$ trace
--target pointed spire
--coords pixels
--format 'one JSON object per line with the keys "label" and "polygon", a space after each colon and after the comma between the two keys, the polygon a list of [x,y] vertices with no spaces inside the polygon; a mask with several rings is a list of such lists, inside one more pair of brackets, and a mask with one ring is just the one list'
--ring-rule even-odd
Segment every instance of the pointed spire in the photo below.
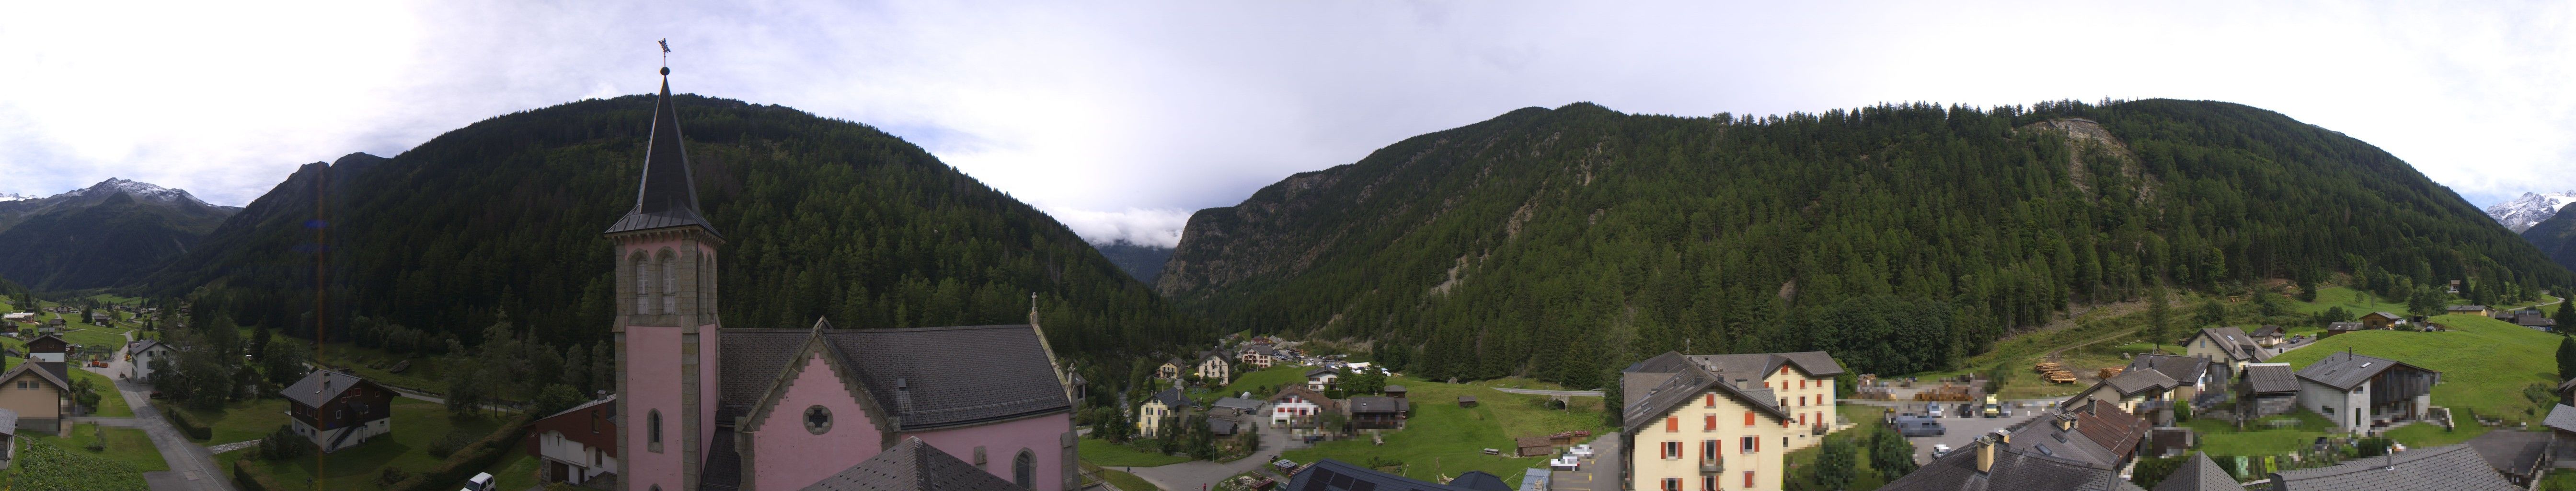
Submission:
{"label": "pointed spire", "polygon": [[716,236],[713,226],[705,220],[698,207],[698,197],[695,191],[692,167],[687,157],[667,78],[670,69],[665,67],[660,70],[664,77],[660,93],[657,97],[649,140],[644,174],[639,185],[635,208],[604,233],[613,233],[695,225]]}

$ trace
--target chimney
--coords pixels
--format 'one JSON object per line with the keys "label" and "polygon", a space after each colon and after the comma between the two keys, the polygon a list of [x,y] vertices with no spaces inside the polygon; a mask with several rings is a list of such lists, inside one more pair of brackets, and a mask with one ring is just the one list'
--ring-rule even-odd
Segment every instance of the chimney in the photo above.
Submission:
{"label": "chimney", "polygon": [[1988,436],[1980,439],[1976,456],[1976,468],[1979,473],[1989,473],[1995,461],[1997,447],[2006,444],[1994,436]]}

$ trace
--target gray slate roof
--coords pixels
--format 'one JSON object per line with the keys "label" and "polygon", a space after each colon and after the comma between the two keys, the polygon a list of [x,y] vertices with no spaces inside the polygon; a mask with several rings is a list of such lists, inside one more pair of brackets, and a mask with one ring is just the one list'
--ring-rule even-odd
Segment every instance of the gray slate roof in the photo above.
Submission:
{"label": "gray slate roof", "polygon": [[2145,491],[2126,480],[2118,478],[2116,471],[2106,467],[2046,456],[2027,449],[2018,435],[2012,444],[1995,453],[1995,461],[1990,472],[1979,472],[1976,466],[1978,449],[1984,443],[1974,443],[1937,459],[1878,489],[1887,491]]}
{"label": "gray slate roof", "polygon": [[2147,392],[2169,390],[2180,385],[2177,381],[2156,370],[2127,371],[2101,382],[2116,390],[2123,396],[2129,396]]}
{"label": "gray slate roof", "polygon": [[2190,356],[2153,354],[2138,354],[2125,366],[2124,373],[2145,370],[2151,370],[2161,373],[2181,386],[2190,385],[2204,374],[2210,364],[2206,359]]}
{"label": "gray slate roof", "polygon": [[[818,330],[827,346],[855,366],[849,367],[880,408],[896,413],[903,431],[973,424],[1069,410],[1072,406],[1034,327],[1025,324],[894,329],[828,329]],[[758,403],[816,329],[724,329],[720,334],[720,404],[742,412]]]}
{"label": "gray slate roof", "polygon": [[1232,397],[1222,397],[1211,403],[1211,407],[1233,409],[1248,412],[1258,411],[1263,405],[1261,401]]}
{"label": "gray slate roof", "polygon": [[324,369],[316,369],[292,385],[281,391],[281,395],[309,407],[321,407],[323,403],[344,393],[365,380],[356,376]]}
{"label": "gray slate roof", "polygon": [[806,491],[1022,491],[1026,489],[956,458],[923,442],[917,437],[911,437],[871,458],[802,489]]}
{"label": "gray slate roof", "polygon": [[1408,411],[1409,407],[1405,399],[1377,396],[1351,397],[1347,405],[1349,412],[1354,414],[1365,413],[1399,413]]}
{"label": "gray slate roof", "polygon": [[2251,364],[2244,369],[2243,374],[2251,391],[2258,393],[2295,392],[2299,389],[2295,373],[2287,364]]}
{"label": "gray slate roof", "polygon": [[17,421],[20,417],[12,410],[0,408],[0,435],[15,435]]}
{"label": "gray slate roof", "polygon": [[2553,438],[2550,433],[2508,430],[2499,428],[2465,442],[2487,462],[2492,469],[2511,475],[2530,475],[2542,465],[2540,461],[2550,446]]}
{"label": "gray slate roof", "polygon": [[691,166],[686,154],[667,79],[656,102],[655,114],[647,147],[647,157],[637,195],[636,207],[602,233],[606,234],[697,225],[713,236],[717,232],[699,211]]}
{"label": "gray slate roof", "polygon": [[129,354],[141,353],[164,345],[158,341],[150,339],[145,339],[129,342],[126,349]]}
{"label": "gray slate roof", "polygon": [[2215,346],[2228,356],[2229,361],[2243,360],[2262,361],[2269,357],[2253,343],[2253,339],[2239,328],[2232,327],[2204,328],[2194,334],[2193,338],[2187,339],[2187,343],[2192,340],[2204,337],[2210,338]]}
{"label": "gray slate roof", "polygon": [[[1623,373],[1623,389],[1632,395],[1641,394],[1645,396],[1625,400],[1631,401],[1623,411],[1624,432],[1632,433],[1655,422],[1657,416],[1668,412],[1708,391],[1715,390],[1781,420],[1793,419],[1778,404],[1770,388],[1759,388],[1758,378],[1745,374],[1746,381],[1738,381],[1735,374],[1717,374],[1701,369],[1696,363],[1679,363],[1680,372],[1667,374],[1645,373]],[[1638,382],[1649,383],[1640,389]]]}
{"label": "gray slate roof", "polygon": [[1196,407],[1194,402],[1183,396],[1182,390],[1178,388],[1173,388],[1153,393],[1151,400],[1161,402],[1164,406],[1173,410],[1179,410]]}
{"label": "gray slate roof", "polygon": [[1450,480],[1449,486],[1460,487],[1482,491],[1514,491],[1513,487],[1503,482],[1501,478],[1492,474],[1481,471],[1467,471]]}
{"label": "gray slate roof", "polygon": [[1480,489],[1434,483],[1381,472],[1333,459],[1326,458],[1293,475],[1289,483],[1279,491],[1486,491]]}
{"label": "gray slate roof", "polygon": [[2466,444],[2416,449],[2383,458],[2360,458],[2329,467],[2272,473],[2273,491],[2409,491],[2432,490],[2475,491],[2503,491],[2519,489],[2508,482]]}
{"label": "gray slate roof", "polygon": [[2576,432],[2576,406],[2571,406],[2564,404],[2556,404],[2544,420],[2545,426],[2561,431]]}
{"label": "gray slate roof", "polygon": [[2377,375],[2390,369],[2401,366],[2435,374],[2437,382],[2439,373],[2396,361],[2345,352],[2334,352],[2302,369],[2297,371],[2297,376],[2302,379],[2315,382],[2341,390],[2349,390]]}
{"label": "gray slate roof", "polygon": [[2330,331],[2340,331],[2361,330],[2365,328],[2363,324],[2358,322],[2335,322],[2329,324],[2327,328]]}
{"label": "gray slate roof", "polygon": [[2243,491],[2244,487],[2239,484],[2204,453],[2195,452],[2183,465],[2177,468],[2155,487],[2152,491]]}

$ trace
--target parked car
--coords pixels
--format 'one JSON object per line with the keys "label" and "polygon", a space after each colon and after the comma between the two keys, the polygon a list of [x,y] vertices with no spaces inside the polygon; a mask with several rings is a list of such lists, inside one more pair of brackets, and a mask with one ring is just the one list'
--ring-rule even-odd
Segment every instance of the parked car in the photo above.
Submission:
{"label": "parked car", "polygon": [[1937,444],[1933,446],[1931,457],[1935,458],[1939,458],[1953,451],[1951,447],[1945,444]]}
{"label": "parked car", "polygon": [[1942,405],[1938,404],[1931,404],[1928,410],[1928,417],[1935,418],[1943,417],[1943,412]]}
{"label": "parked car", "polygon": [[2001,405],[1995,395],[1987,395],[1982,410],[1982,416],[1986,418],[1995,418],[2000,416],[2001,410]]}
{"label": "parked car", "polygon": [[495,478],[491,473],[478,473],[467,481],[465,486],[462,491],[493,491]]}
{"label": "parked car", "polygon": [[1946,434],[1946,429],[1937,419],[1913,417],[1899,417],[1894,426],[1903,437],[1938,437]]}

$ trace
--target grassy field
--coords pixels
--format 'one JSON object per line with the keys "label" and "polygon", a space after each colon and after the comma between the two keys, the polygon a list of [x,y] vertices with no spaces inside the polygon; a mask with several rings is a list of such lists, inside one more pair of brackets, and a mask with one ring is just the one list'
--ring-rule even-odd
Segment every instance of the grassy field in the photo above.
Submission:
{"label": "grassy field", "polygon": [[[327,343],[322,347],[320,360],[326,365],[341,367],[369,380],[434,392],[441,390],[446,383],[440,381],[437,357],[425,356],[410,358],[405,355],[392,355],[377,349],[358,347],[349,343]],[[369,366],[380,363],[389,367],[403,359],[409,359],[412,363],[403,373],[397,374]]]}
{"label": "grassy field", "polygon": [[524,490],[532,488],[538,484],[537,474],[542,459],[526,454],[522,445],[519,451],[507,452],[507,456],[483,471],[494,475],[494,490]]}
{"label": "grassy field", "polygon": [[[49,436],[38,433],[29,433],[29,438],[48,443],[76,454],[93,456],[129,464],[140,472],[164,471],[170,469],[163,457],[144,430],[138,428],[106,427],[103,434],[97,424],[76,424],[65,436]],[[102,451],[92,451],[87,448],[92,442],[101,441],[103,436],[105,444]]]}
{"label": "grassy field", "polygon": [[288,404],[284,399],[263,399],[255,401],[233,402],[223,411],[185,411],[193,422],[210,426],[214,437],[207,444],[220,444],[258,439],[276,431],[281,426],[287,424],[289,418],[286,413]]}
{"label": "grassy field", "polygon": [[2503,419],[2509,423],[2524,421],[2538,422],[2545,413],[2542,406],[2523,396],[2525,387],[2534,384],[2556,384],[2555,352],[2561,336],[2474,315],[2443,315],[2430,319],[2455,329],[2447,332],[2417,332],[2376,330],[2347,333],[2318,341],[2315,345],[2285,353],[2271,360],[2303,367],[2330,354],[2348,349],[2358,354],[2390,359],[2442,372],[2441,383],[2433,388],[2432,404]]}
{"label": "grassy field", "polygon": [[[2198,434],[2199,449],[2214,455],[2272,455],[2292,453],[2313,443],[2316,437],[2328,435],[2333,429],[2332,423],[2321,416],[2305,410],[2299,410],[2287,415],[2269,417],[2257,421],[2245,431],[2237,431],[2231,422],[2204,418],[2184,422],[2183,426],[2191,428]],[[2295,422],[2283,427],[2273,428],[2268,421]]]}
{"label": "grassy field", "polygon": [[1188,457],[1166,455],[1094,438],[1081,438],[1078,444],[1078,454],[1081,460],[1103,466],[1122,467],[1152,467],[1190,461]]}
{"label": "grassy field", "polygon": [[1159,488],[1134,475],[1116,470],[1108,469],[1085,461],[1081,464],[1084,472],[1096,475],[1118,489],[1124,491],[1163,491]]}
{"label": "grassy field", "polygon": [[[1898,476],[1882,475],[1870,465],[1868,443],[1872,436],[1885,428],[1882,418],[1887,409],[1872,406],[1842,405],[1836,409],[1843,418],[1856,423],[1853,427],[1828,435],[1827,439],[1846,440],[1855,443],[1856,469],[1855,478],[1844,488],[1853,491],[1861,491],[1877,489]],[[1822,444],[1791,452],[1784,457],[1789,470],[1787,488],[1792,489],[1823,489],[1815,480],[1817,470],[1811,467],[1822,452]]]}
{"label": "grassy field", "polygon": [[112,379],[106,375],[79,368],[71,369],[74,380],[88,380],[101,395],[99,406],[95,410],[92,415],[102,417],[134,417],[133,410],[116,388]]}
{"label": "grassy field", "polygon": [[1234,381],[1216,392],[1223,395],[1230,396],[1244,392],[1252,392],[1255,399],[1267,398],[1275,393],[1278,388],[1284,385],[1304,382],[1304,372],[1312,367],[1279,365],[1271,368],[1240,374]]}
{"label": "grassy field", "polygon": [[[438,464],[442,460],[425,451],[430,444],[451,434],[459,434],[478,439],[498,428],[501,418],[491,415],[462,419],[451,419],[441,404],[397,397],[393,402],[394,419],[391,435],[328,454],[319,468],[319,489],[380,489],[376,481],[382,468],[394,467],[417,474]],[[254,461],[254,465],[267,470],[281,483],[300,483],[316,477],[317,461],[309,457],[287,461]],[[248,456],[248,452],[233,452],[217,456],[220,464],[229,465]]]}
{"label": "grassy field", "polygon": [[[1570,430],[1588,430],[1603,436],[1615,430],[1604,425],[1600,398],[1575,398],[1571,409],[1548,409],[1546,397],[1504,393],[1482,385],[1437,383],[1393,376],[1388,383],[1407,386],[1416,405],[1405,430],[1386,432],[1384,446],[1374,445],[1365,437],[1320,443],[1314,447],[1286,452],[1284,457],[1303,463],[1329,458],[1368,466],[1373,457],[1382,462],[1400,462],[1400,475],[1427,480],[1456,475],[1469,470],[1483,470],[1514,482],[1528,468],[1543,464],[1545,457],[1515,458],[1483,454],[1484,448],[1512,449],[1514,437],[1550,434]],[[1481,404],[1473,408],[1460,408],[1453,402],[1461,395],[1475,396]]]}
{"label": "grassy field", "polygon": [[2314,314],[2332,307],[2340,307],[2356,316],[2372,312],[2383,311],[2403,314],[2406,308],[2402,301],[2396,302],[2346,287],[2331,287],[2319,289],[2315,302],[2291,302],[2294,311],[2300,314]]}

